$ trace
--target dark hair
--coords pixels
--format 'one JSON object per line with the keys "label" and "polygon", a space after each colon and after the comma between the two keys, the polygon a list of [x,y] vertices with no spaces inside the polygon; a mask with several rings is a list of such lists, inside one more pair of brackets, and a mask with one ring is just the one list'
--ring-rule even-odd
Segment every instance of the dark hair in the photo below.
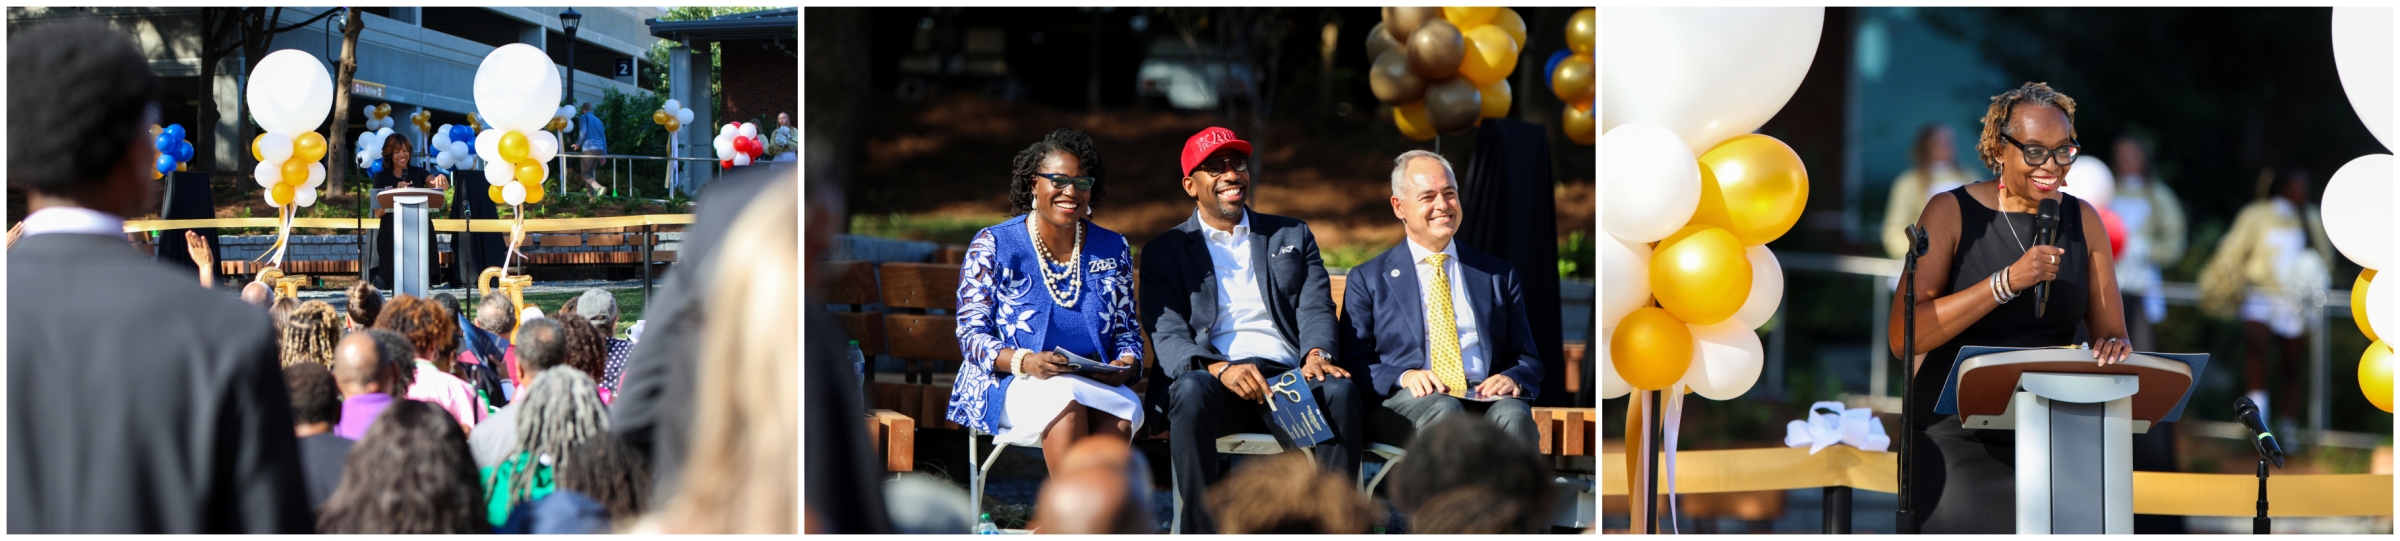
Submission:
{"label": "dark hair", "polygon": [[[381,151],[385,157],[390,157],[396,149],[405,149],[413,153],[413,146],[409,137],[403,136],[401,137],[385,137]],[[409,164],[403,163],[397,164],[385,163],[385,170],[397,172]],[[445,293],[441,295],[449,295]]]}
{"label": "dark hair", "polygon": [[561,364],[565,357],[567,332],[558,320],[544,317],[525,321],[516,332],[517,339],[515,345],[523,378],[530,379],[533,375]]}
{"label": "dark hair", "polygon": [[612,521],[621,524],[629,523],[643,512],[649,495],[650,481],[647,463],[640,454],[634,452],[606,432],[600,432],[568,447],[564,457],[553,471],[555,485],[559,489],[581,493],[604,505]]}
{"label": "dark hair", "polygon": [[319,533],[344,534],[486,534],[491,528],[480,479],[462,429],[454,417],[429,403],[399,399],[386,408],[347,458],[339,487],[324,503],[317,522]]}
{"label": "dark hair", "polygon": [[300,363],[284,366],[285,382],[290,393],[295,424],[328,423],[336,422],[339,416],[340,402],[333,374],[324,365],[313,363]]}
{"label": "dark hair", "polygon": [[280,331],[287,323],[290,315],[298,306],[298,300],[292,297],[275,297],[269,306],[268,312],[274,327]]}
{"label": "dark hair", "polygon": [[1394,466],[1389,485],[1390,500],[1411,517],[1448,512],[1441,505],[1460,501],[1450,494],[1468,487],[1479,487],[1489,501],[1478,507],[1477,516],[1455,521],[1436,520],[1430,525],[1419,519],[1412,521],[1412,533],[1468,533],[1431,528],[1440,524],[1502,524],[1509,533],[1540,533],[1546,530],[1547,513],[1553,494],[1548,466],[1530,444],[1510,436],[1480,416],[1450,415],[1420,431],[1408,445],[1408,459]]}
{"label": "dark hair", "polygon": [[389,377],[400,384],[394,389],[387,389],[385,393],[395,395],[405,395],[408,389],[412,387],[415,380],[413,361],[415,345],[403,334],[389,329],[375,328],[364,330],[375,341],[378,356]]}
{"label": "dark hair", "polygon": [[1912,167],[1925,165],[1932,159],[1935,139],[1935,135],[1948,128],[1941,122],[1930,122],[1921,127],[1914,136],[1909,152],[1910,161]]}
{"label": "dark hair", "polygon": [[565,332],[561,359],[558,364],[577,369],[596,380],[602,377],[606,360],[607,338],[590,322],[569,314],[563,318],[544,318],[559,322]]}
{"label": "dark hair", "polygon": [[1207,493],[1206,499],[1219,523],[1220,530],[1227,534],[1367,534],[1382,517],[1373,503],[1360,493],[1347,475],[1323,472],[1315,462],[1295,453],[1287,453],[1244,464]]}
{"label": "dark hair", "polygon": [[369,282],[359,281],[347,290],[347,301],[346,314],[352,323],[364,328],[372,328],[385,303],[380,291]]}
{"label": "dark hair", "polygon": [[460,330],[452,317],[434,302],[403,293],[394,298],[377,318],[377,328],[389,329],[404,334],[418,350],[431,354],[428,360],[447,373],[455,360],[454,356],[458,343]]}
{"label": "dark hair", "polygon": [[433,295],[431,299],[446,310],[453,317],[464,314],[462,305],[459,299],[455,295],[446,292]]}
{"label": "dark hair", "polygon": [[282,364],[287,365],[298,363],[313,363],[328,366],[332,364],[334,351],[343,334],[338,316],[327,302],[313,300],[302,303],[283,316],[279,331]]}
{"label": "dark hair", "polygon": [[36,192],[71,196],[88,194],[100,188],[111,169],[128,159],[127,151],[150,136],[145,121],[158,101],[160,78],[149,69],[150,61],[128,34],[94,22],[70,21],[42,24],[16,30],[9,41],[7,74],[11,82],[8,94],[8,184]]}
{"label": "dark hair", "polygon": [[1106,194],[1106,169],[1091,139],[1082,131],[1063,128],[1052,132],[1039,141],[1016,154],[1012,161],[1013,168],[1010,183],[1010,216],[1024,215],[1033,209],[1033,176],[1040,171],[1042,162],[1052,153],[1063,153],[1076,156],[1085,176],[1095,177],[1088,205],[1095,207]]}
{"label": "dark hair", "polygon": [[2004,142],[2000,137],[2004,134],[2015,136],[2008,132],[2015,108],[2020,105],[2037,105],[2058,108],[2067,118],[2071,138],[2075,137],[2074,123],[2077,106],[2075,100],[2050,88],[2045,82],[2028,82],[2018,88],[1993,96],[1982,122],[1982,130],[1977,146],[1981,162],[1996,175],[2002,171],[2001,155]]}
{"label": "dark hair", "polygon": [[505,295],[486,295],[479,300],[477,312],[473,318],[473,323],[487,332],[503,335],[509,334],[517,325],[517,311],[513,302]]}

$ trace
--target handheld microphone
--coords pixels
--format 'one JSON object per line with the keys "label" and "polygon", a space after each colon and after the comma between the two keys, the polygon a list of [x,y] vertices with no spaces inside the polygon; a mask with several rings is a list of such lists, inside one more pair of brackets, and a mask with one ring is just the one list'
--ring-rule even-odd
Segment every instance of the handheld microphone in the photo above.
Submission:
{"label": "handheld microphone", "polygon": [[[2037,216],[2035,221],[2037,245],[2054,245],[2056,241],[2056,234],[2060,221],[2058,215],[2058,201],[2054,199],[2044,199],[2039,203]],[[2048,280],[2035,285],[2036,318],[2042,317],[2046,313]]]}
{"label": "handheld microphone", "polygon": [[2245,396],[2238,397],[2235,404],[2237,417],[2241,423],[2254,433],[2253,446],[2260,456],[2273,462],[2278,469],[2284,466],[2284,453],[2275,437],[2259,416],[2259,410],[2253,401]]}

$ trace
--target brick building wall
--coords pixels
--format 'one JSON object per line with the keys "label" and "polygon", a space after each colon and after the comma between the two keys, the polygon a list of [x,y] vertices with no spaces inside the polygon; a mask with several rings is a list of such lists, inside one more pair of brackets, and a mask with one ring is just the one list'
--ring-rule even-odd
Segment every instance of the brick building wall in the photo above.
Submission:
{"label": "brick building wall", "polygon": [[795,43],[786,39],[779,48],[773,40],[720,41],[721,93],[726,121],[758,121],[764,131],[773,129],[776,113],[798,113],[799,95],[798,66]]}

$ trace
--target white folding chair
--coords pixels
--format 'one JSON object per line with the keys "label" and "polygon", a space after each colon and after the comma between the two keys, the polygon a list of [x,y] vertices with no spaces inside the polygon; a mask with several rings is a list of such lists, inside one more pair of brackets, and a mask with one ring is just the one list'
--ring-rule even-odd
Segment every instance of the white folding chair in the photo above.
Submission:
{"label": "white folding chair", "polygon": [[[1384,464],[1372,478],[1365,481],[1363,491],[1371,498],[1376,487],[1392,469],[1405,455],[1405,451],[1397,447],[1381,443],[1371,443],[1367,452],[1384,458]],[[1363,475],[1363,460],[1360,467]]]}
{"label": "white folding chair", "polygon": [[[1263,433],[1236,433],[1219,438],[1216,442],[1218,453],[1223,454],[1256,455],[1271,455],[1281,453],[1285,451],[1272,435]],[[1171,479],[1173,499],[1173,517],[1170,529],[1170,534],[1181,534],[1182,511],[1185,504],[1181,496],[1179,476]],[[1315,460],[1312,448],[1304,447],[1299,450],[1313,462]]]}
{"label": "white folding chair", "polygon": [[[997,445],[991,454],[981,460],[977,459],[978,436],[988,435],[973,427],[969,426],[964,429],[969,436],[969,456],[971,495],[971,507],[969,519],[971,523],[980,520],[983,493],[988,472],[1008,445]],[[1035,439],[1029,444],[1010,444],[1012,445],[1036,448],[1041,448],[1040,439]]]}

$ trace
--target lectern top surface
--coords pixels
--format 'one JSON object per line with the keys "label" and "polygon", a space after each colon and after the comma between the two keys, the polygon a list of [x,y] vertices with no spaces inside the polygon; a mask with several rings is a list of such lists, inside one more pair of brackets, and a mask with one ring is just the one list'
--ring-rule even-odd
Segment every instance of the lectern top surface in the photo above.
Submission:
{"label": "lectern top surface", "polygon": [[1968,346],[1961,349],[1936,407],[1936,414],[1983,415],[1999,415],[2006,412],[2021,375],[2027,372],[2131,375],[2140,378],[2140,392],[2134,398],[2133,418],[2155,422],[2171,422],[2178,419],[2207,360],[2207,354],[2187,354],[2136,352],[2120,363],[2105,366],[2095,364],[2092,350],[2068,347],[2050,348],[2008,348]]}

